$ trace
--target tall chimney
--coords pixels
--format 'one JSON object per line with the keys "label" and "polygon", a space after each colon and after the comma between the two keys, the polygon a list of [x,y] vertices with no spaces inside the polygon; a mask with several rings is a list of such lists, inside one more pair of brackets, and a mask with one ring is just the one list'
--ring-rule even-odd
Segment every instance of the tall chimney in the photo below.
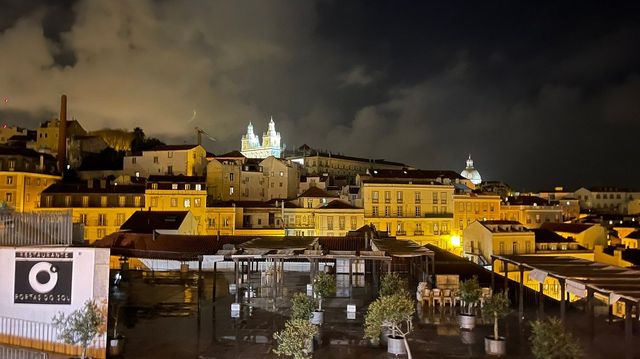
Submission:
{"label": "tall chimney", "polygon": [[60,172],[64,172],[66,165],[66,143],[67,115],[67,99],[66,95],[62,95],[61,98],[60,108],[59,125],[58,148],[57,154],[58,160],[58,164]]}

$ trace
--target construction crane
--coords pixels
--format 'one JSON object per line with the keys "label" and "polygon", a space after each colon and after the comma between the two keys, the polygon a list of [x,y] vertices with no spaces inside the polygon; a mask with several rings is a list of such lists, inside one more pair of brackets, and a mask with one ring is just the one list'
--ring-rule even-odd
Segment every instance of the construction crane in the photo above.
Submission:
{"label": "construction crane", "polygon": [[203,134],[209,139],[212,141],[216,141],[216,139],[214,138],[205,131],[202,129],[198,127],[195,127],[195,129],[197,137],[197,144],[200,145],[202,144],[202,136]]}

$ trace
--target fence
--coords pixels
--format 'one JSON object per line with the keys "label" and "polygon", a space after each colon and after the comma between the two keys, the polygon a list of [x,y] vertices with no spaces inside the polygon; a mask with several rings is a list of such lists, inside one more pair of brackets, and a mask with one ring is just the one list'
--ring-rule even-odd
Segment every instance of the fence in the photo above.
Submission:
{"label": "fence", "polygon": [[[79,355],[82,349],[78,346],[74,346],[63,343],[58,337],[56,328],[52,324],[7,317],[0,317],[0,343],[51,352],[63,353],[73,355]],[[94,339],[86,353],[95,358],[105,358],[106,349],[104,344],[106,341],[104,337],[107,334],[104,334]],[[12,357],[0,355],[0,358],[10,358]],[[25,356],[24,358],[30,358],[33,356]],[[17,358],[23,358],[19,356]]]}
{"label": "fence", "polygon": [[72,245],[73,230],[72,217],[71,211],[61,211],[59,212],[13,213],[0,215],[0,246],[21,246],[44,245]]}
{"label": "fence", "polygon": [[7,359],[48,359],[48,354],[46,353],[33,351],[19,348],[0,346],[0,358]]}

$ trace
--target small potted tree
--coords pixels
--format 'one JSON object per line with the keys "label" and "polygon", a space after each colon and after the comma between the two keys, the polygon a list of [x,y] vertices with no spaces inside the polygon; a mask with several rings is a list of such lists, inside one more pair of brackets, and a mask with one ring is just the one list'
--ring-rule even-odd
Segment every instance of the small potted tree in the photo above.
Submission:
{"label": "small potted tree", "polygon": [[310,320],[313,315],[313,312],[316,308],[316,299],[312,298],[301,292],[297,292],[292,296],[291,303],[292,301],[291,310],[291,319],[301,319]]}
{"label": "small potted tree", "polygon": [[105,330],[105,316],[104,312],[93,300],[87,300],[82,307],[66,315],[61,311],[51,319],[54,326],[58,331],[58,336],[65,343],[71,345],[80,345],[82,349],[81,358],[85,359],[87,354],[87,349],[96,336],[103,334]]}
{"label": "small potted tree", "polygon": [[406,337],[412,330],[412,316],[415,312],[413,299],[406,295],[401,293],[399,294],[389,295],[380,297],[370,304],[365,319],[365,337],[371,340],[374,344],[378,343],[383,328],[388,328],[391,334],[388,335],[387,351],[392,354],[409,354],[410,358],[410,352]]}
{"label": "small potted tree", "polygon": [[498,320],[504,317],[510,313],[509,307],[510,303],[508,297],[507,292],[493,294],[485,303],[483,309],[483,314],[492,318],[494,323],[493,334],[494,335],[485,337],[485,352],[490,355],[503,356],[506,352],[506,337],[499,337],[498,326]]}
{"label": "small potted tree", "polygon": [[285,329],[279,332],[274,333],[273,337],[278,343],[278,347],[272,351],[279,356],[284,355],[292,356],[295,359],[306,359],[310,358],[313,351],[313,337],[318,334],[318,327],[310,323],[309,319],[291,319],[285,323]]}
{"label": "small potted tree", "polygon": [[406,280],[400,277],[398,273],[394,272],[390,272],[385,274],[382,278],[379,291],[379,295],[382,296],[404,293],[409,296],[408,288]]}
{"label": "small potted tree", "polygon": [[462,302],[461,309],[458,319],[460,328],[466,330],[473,330],[476,323],[476,317],[474,313],[474,309],[480,299],[481,291],[477,276],[473,276],[472,278],[461,282],[459,288],[459,295]]}
{"label": "small potted tree", "polygon": [[566,331],[561,321],[556,318],[550,318],[546,320],[538,320],[532,323],[532,331],[529,339],[531,344],[532,353],[536,359],[576,359],[582,357],[582,350],[577,339],[570,333]]}
{"label": "small potted tree", "polygon": [[124,344],[125,340],[124,336],[118,333],[118,325],[119,315],[121,307],[119,303],[113,304],[113,313],[110,315],[113,320],[113,326],[112,335],[108,338],[109,348],[109,356],[118,356],[123,354],[124,350]]}
{"label": "small potted tree", "polygon": [[336,283],[335,278],[333,275],[321,272],[315,276],[313,286],[313,290],[314,294],[318,301],[318,308],[312,313],[313,315],[311,322],[316,325],[320,325],[323,323],[324,313],[322,306],[322,302],[324,298],[328,296],[336,290]]}

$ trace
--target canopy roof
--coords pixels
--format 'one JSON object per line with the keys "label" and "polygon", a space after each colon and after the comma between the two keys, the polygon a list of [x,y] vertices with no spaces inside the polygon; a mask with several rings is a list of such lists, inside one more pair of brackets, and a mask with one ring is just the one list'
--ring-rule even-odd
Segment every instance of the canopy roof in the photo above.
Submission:
{"label": "canopy roof", "polygon": [[408,240],[398,240],[394,238],[386,238],[382,239],[372,239],[372,248],[376,251],[382,251],[393,257],[405,257],[434,256],[434,252],[422,246],[415,242]]}

